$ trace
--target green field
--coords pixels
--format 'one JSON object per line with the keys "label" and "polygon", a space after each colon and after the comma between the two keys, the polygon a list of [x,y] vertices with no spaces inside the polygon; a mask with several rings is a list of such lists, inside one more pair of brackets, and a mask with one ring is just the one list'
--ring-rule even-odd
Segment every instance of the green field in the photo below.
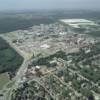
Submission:
{"label": "green field", "polygon": [[9,72],[14,72],[12,73],[16,72],[16,71],[21,65],[23,61],[23,59],[14,49],[9,46],[10,45],[5,42],[7,41],[4,41],[1,37],[0,40],[0,73]]}
{"label": "green field", "polygon": [[4,74],[0,74],[0,89],[2,89],[4,85],[8,83],[9,82],[9,78],[7,74],[8,73],[2,73]]}
{"label": "green field", "polygon": [[7,88],[11,88],[15,82],[16,81],[11,81],[11,82],[7,84]]}

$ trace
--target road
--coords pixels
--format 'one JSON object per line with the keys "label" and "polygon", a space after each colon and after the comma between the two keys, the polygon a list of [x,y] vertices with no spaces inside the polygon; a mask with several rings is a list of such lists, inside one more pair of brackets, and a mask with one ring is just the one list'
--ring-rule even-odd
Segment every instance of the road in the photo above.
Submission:
{"label": "road", "polygon": [[[24,58],[24,60],[22,64],[17,72],[17,73],[13,80],[15,81],[15,83],[12,88],[11,90],[12,90],[17,86],[19,81],[24,74],[24,70],[27,68],[30,63],[30,57],[25,55],[22,51],[21,53],[21,50],[14,45],[5,35],[0,35],[1,38],[2,36],[3,40],[5,40],[10,46],[10,47],[14,49],[18,54]],[[10,100],[9,98],[8,100]]]}

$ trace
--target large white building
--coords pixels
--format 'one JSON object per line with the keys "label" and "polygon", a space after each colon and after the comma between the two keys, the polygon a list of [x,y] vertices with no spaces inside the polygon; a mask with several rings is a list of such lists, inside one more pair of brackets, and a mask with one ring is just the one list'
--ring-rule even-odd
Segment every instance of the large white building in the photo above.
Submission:
{"label": "large white building", "polygon": [[60,21],[71,26],[75,28],[81,28],[78,26],[83,25],[96,25],[95,22],[85,19],[61,19]]}

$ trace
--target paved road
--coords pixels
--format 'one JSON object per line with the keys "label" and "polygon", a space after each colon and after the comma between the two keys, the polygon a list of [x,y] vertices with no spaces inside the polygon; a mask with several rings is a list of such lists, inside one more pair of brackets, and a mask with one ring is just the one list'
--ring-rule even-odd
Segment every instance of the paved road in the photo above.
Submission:
{"label": "paved road", "polygon": [[[16,47],[8,38],[3,35],[0,35],[0,37],[2,37],[14,50],[20,55],[24,58],[24,60],[16,75],[14,79],[12,80],[15,80],[15,83],[13,87],[12,86],[12,90],[15,86],[16,87],[17,84],[18,86],[18,83],[21,78],[24,74],[24,71],[28,66],[30,62],[30,58],[28,56],[26,57],[27,56],[23,54],[25,53],[23,53],[19,50],[20,49]],[[9,98],[9,100],[10,100],[10,99]]]}
{"label": "paved road", "polygon": [[6,36],[2,35],[0,35],[13,49],[20,55],[24,58],[24,60],[16,75],[15,79],[21,78],[21,76],[23,76],[24,72],[23,74],[24,69],[28,67],[28,65],[30,62],[30,57],[25,55],[22,51],[13,44]]}

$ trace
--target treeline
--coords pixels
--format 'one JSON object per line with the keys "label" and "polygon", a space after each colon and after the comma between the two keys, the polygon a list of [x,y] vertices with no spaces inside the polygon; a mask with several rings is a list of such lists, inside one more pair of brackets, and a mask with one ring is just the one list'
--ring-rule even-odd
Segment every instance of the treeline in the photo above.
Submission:
{"label": "treeline", "polygon": [[33,26],[34,25],[47,24],[53,23],[54,21],[52,19],[48,18],[38,18],[26,19],[22,18],[24,19],[17,17],[19,18],[0,18],[0,33],[5,33],[13,31],[22,29],[22,30]]}
{"label": "treeline", "polygon": [[0,39],[0,73],[7,72],[17,72],[15,71],[19,68],[23,61],[23,58],[13,49],[1,38]]}

